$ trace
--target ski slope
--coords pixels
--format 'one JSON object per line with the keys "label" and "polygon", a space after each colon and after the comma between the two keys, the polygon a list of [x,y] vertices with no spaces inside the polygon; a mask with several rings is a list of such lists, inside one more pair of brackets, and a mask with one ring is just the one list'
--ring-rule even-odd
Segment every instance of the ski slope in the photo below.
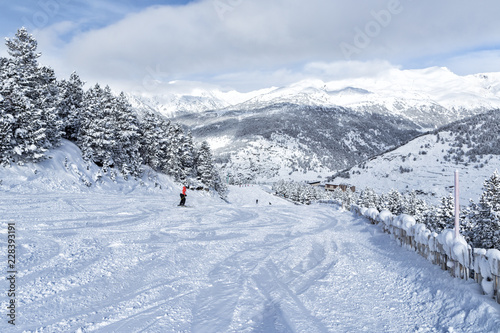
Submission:
{"label": "ski slope", "polygon": [[[387,234],[350,213],[328,205],[299,206],[280,199],[256,187],[231,187],[227,203],[206,193],[188,191],[187,208],[178,207],[177,189],[149,192],[136,190],[130,193],[50,191],[34,194],[0,190],[1,212],[0,238],[6,239],[7,222],[16,223],[17,249],[17,316],[14,328],[2,314],[0,332],[332,332],[500,332],[500,306],[480,293],[480,287],[473,282],[454,279],[415,253],[402,249]],[[2,278],[2,313],[6,308],[7,282]],[[7,251],[2,243],[2,254]]]}

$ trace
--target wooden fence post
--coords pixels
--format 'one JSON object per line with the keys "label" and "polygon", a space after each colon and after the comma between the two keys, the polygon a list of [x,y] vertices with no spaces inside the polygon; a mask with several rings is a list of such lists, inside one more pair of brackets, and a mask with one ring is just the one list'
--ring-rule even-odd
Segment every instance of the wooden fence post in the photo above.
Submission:
{"label": "wooden fence post", "polygon": [[495,269],[497,270],[492,272],[494,283],[494,296],[496,299],[497,303],[500,303],[500,263],[497,259],[493,259],[494,261],[494,265],[491,266],[497,268]]}

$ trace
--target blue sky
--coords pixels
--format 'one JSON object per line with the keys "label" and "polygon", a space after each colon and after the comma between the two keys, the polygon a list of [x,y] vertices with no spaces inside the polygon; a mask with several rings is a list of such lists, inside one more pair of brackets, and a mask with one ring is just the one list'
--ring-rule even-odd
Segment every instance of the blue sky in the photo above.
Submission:
{"label": "blue sky", "polygon": [[25,26],[31,30],[47,28],[49,26],[64,21],[71,21],[80,23],[80,29],[84,31],[92,29],[98,29],[114,23],[122,19],[128,14],[138,12],[151,6],[166,5],[178,6],[187,4],[190,1],[182,0],[171,0],[167,1],[157,0],[141,0],[137,1],[129,0],[117,1],[53,0],[24,0],[16,2],[1,0],[1,13],[0,29],[3,37],[12,36],[20,26]]}
{"label": "blue sky", "polygon": [[[349,0],[197,0],[193,1],[129,0],[122,1],[72,0],[25,0],[16,2],[0,0],[0,34],[11,38],[20,26],[26,26],[37,39],[42,56],[41,62],[54,68],[59,77],[67,77],[74,70],[88,83],[110,84],[115,89],[130,91],[170,89],[182,82],[186,87],[203,86],[244,91],[272,86],[285,85],[302,79],[315,78],[326,80],[373,75],[391,68],[414,69],[436,66],[445,67],[460,75],[488,72],[500,72],[500,2],[493,0],[472,1],[468,0]],[[3,43],[0,47],[0,55],[7,56]]]}

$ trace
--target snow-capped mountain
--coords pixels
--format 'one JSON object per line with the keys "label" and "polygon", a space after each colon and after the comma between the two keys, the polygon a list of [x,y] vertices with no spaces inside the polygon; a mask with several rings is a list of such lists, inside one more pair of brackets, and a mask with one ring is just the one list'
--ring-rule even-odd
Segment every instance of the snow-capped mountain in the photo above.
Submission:
{"label": "snow-capped mountain", "polygon": [[131,96],[131,102],[139,110],[154,110],[191,128],[195,139],[209,142],[223,170],[223,176],[248,181],[298,177],[310,179],[350,167],[368,158],[398,146],[427,130],[434,129],[458,120],[500,108],[500,73],[459,76],[446,69],[437,67],[419,70],[390,70],[375,77],[344,79],[326,82],[319,80],[305,80],[283,87],[276,87],[245,93],[233,91],[225,92],[215,89],[192,89],[188,94],[168,93],[150,98]]}
{"label": "snow-capped mountain", "polygon": [[183,95],[173,94],[147,97],[129,94],[127,97],[133,108],[145,111],[156,111],[168,117],[172,117],[177,114],[208,111],[208,110],[221,109],[230,105],[227,102],[217,97],[213,94],[207,91],[204,91],[197,95]]}
{"label": "snow-capped mountain", "polygon": [[136,109],[142,111],[154,111],[159,112],[167,117],[173,117],[189,113],[196,113],[208,111],[225,109],[253,98],[258,95],[266,93],[274,88],[265,89],[244,93],[234,91],[223,92],[217,89],[211,89],[195,88],[183,93],[175,92],[168,92],[151,96],[128,93],[127,97],[132,106]]}
{"label": "snow-capped mountain", "polygon": [[241,93],[234,91],[225,92],[215,89],[192,89],[185,93],[167,93],[151,97],[141,97],[137,95],[129,95],[132,105],[140,109],[154,109],[169,117],[176,116],[186,113],[228,110],[250,111],[282,103],[320,107],[344,107],[362,113],[377,113],[403,117],[425,128],[435,128],[459,119],[500,107],[500,73],[493,73],[464,76],[457,75],[445,68],[434,67],[420,70],[403,70],[393,69],[375,77],[348,79],[342,79],[326,82],[319,80],[305,80],[283,87],[274,87],[246,93]]}

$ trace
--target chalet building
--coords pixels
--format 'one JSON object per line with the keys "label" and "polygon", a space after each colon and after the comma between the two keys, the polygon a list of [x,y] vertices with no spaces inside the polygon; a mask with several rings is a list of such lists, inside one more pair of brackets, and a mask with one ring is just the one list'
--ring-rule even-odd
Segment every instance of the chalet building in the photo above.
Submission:
{"label": "chalet building", "polygon": [[321,184],[321,182],[319,181],[316,181],[312,182],[307,183],[312,186],[320,186]]}
{"label": "chalet building", "polygon": [[337,184],[339,185],[333,184],[325,184],[325,190],[329,191],[333,191],[338,188],[339,188],[344,192],[348,190],[348,189],[352,191],[353,192],[355,192],[356,187],[351,185],[345,184]]}

